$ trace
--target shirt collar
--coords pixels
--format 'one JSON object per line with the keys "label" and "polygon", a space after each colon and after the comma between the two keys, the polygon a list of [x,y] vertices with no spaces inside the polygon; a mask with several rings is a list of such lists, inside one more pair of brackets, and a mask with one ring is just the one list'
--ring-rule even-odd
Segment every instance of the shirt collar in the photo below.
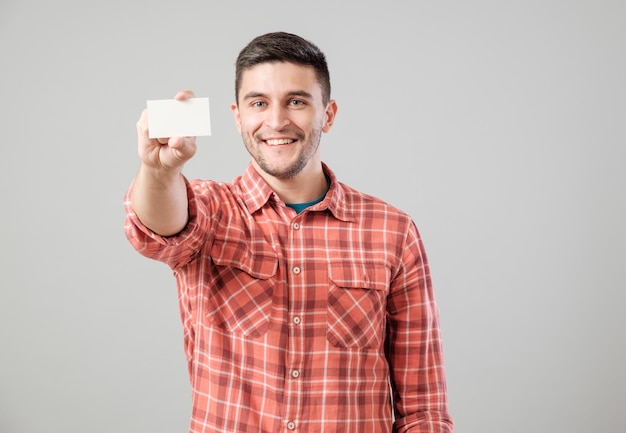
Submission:
{"label": "shirt collar", "polygon": [[[240,184],[246,206],[251,214],[257,211],[264,206],[271,200],[281,201],[271,188],[258,173],[251,163],[250,163],[240,179]],[[337,219],[345,221],[354,221],[353,216],[347,206],[347,187],[338,181],[333,171],[324,163],[322,163],[323,170],[330,182],[330,186],[325,198],[319,203],[311,207],[311,211],[318,211],[329,210]]]}

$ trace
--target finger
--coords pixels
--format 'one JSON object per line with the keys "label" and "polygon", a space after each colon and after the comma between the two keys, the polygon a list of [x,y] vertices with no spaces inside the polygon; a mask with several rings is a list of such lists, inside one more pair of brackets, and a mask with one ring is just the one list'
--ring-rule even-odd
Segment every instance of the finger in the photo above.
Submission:
{"label": "finger", "polygon": [[185,89],[180,91],[176,94],[175,99],[180,101],[196,97],[195,96],[195,94],[192,90],[188,89]]}
{"label": "finger", "polygon": [[148,135],[148,110],[144,109],[136,125],[139,135],[147,137]]}
{"label": "finger", "polygon": [[180,150],[185,144],[184,138],[182,137],[171,137],[168,142],[168,146],[174,149]]}
{"label": "finger", "polygon": [[170,148],[177,150],[180,154],[182,156],[186,159],[191,157],[195,154],[196,150],[196,137],[171,137],[168,144]]}

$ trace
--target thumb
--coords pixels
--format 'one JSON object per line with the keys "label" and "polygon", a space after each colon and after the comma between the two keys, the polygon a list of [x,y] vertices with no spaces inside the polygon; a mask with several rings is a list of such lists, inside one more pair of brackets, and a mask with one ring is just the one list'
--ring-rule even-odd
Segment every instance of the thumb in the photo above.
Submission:
{"label": "thumb", "polygon": [[187,160],[194,156],[196,152],[196,137],[173,137],[168,140],[168,145],[171,149],[176,151],[181,159]]}

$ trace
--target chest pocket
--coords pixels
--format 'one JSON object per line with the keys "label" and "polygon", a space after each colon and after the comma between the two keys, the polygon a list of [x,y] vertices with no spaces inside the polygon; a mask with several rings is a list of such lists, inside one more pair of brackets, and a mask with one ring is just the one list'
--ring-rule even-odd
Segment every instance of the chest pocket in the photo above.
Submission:
{"label": "chest pocket", "polygon": [[334,262],[330,264],[329,271],[330,285],[328,299],[327,324],[327,340],[336,347],[355,348],[378,348],[384,340],[386,309],[386,299],[389,282],[389,272],[383,264],[375,263]]}
{"label": "chest pocket", "polygon": [[210,270],[210,281],[207,316],[212,325],[236,334],[257,338],[265,334],[269,326],[274,290],[274,278],[276,274],[278,262],[276,254],[268,245],[266,249],[249,250],[250,246],[240,242],[230,242],[217,239],[211,248],[210,254],[213,265]]}

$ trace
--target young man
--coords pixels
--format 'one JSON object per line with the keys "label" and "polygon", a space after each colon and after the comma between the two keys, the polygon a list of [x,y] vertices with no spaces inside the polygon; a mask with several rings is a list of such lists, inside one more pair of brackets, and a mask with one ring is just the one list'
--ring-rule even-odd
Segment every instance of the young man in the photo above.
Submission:
{"label": "young man", "polygon": [[[414,432],[453,432],[452,421],[449,415],[438,316],[427,260],[417,228],[408,215],[376,198],[358,192],[338,181],[334,173],[320,160],[320,136],[332,128],[338,104],[330,98],[330,81],[325,57],[316,46],[298,36],[285,33],[271,33],[254,38],[239,54],[236,65],[236,101],[231,108],[251,160],[245,173],[228,184],[205,180],[188,181],[181,173],[184,164],[196,151],[195,138],[148,139],[146,111],[138,122],[140,169],[126,196],[126,233],[133,246],[143,255],[170,265],[176,277],[193,400],[190,432],[337,432],[360,433]],[[175,95],[181,101],[194,95],[189,90]]]}

